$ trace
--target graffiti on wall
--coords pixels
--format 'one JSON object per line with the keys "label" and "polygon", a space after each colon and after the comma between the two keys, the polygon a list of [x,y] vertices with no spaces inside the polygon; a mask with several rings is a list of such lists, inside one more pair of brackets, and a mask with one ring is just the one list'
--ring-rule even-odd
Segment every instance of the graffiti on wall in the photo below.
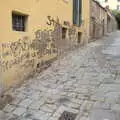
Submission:
{"label": "graffiti on wall", "polygon": [[9,43],[2,43],[1,46],[1,59],[0,63],[3,71],[5,71],[9,69],[13,66],[17,64],[21,64],[22,63],[26,60],[28,60],[25,62],[29,63],[33,63],[34,59],[40,58],[44,56],[45,55],[51,55],[53,52],[53,54],[57,52],[57,49],[56,49],[54,44],[51,38],[51,34],[53,37],[52,33],[53,35],[52,31],[46,31],[48,30],[40,31],[42,30],[37,30],[35,33],[35,39],[33,40],[29,40],[28,37],[24,37],[23,39],[19,39],[18,41]]}
{"label": "graffiti on wall", "polygon": [[47,16],[48,21],[47,19],[47,25],[51,26],[55,26],[59,24],[60,24],[60,22],[58,16],[56,19],[50,16]]}
{"label": "graffiti on wall", "polygon": [[[49,16],[47,16],[47,25],[50,26],[54,26],[54,27],[53,31],[52,29],[46,30],[48,29],[42,30],[37,30],[35,33],[35,38],[32,40],[30,40],[30,38],[26,36],[19,40],[15,42],[2,43],[1,46],[1,52],[0,50],[1,58],[0,64],[2,68],[2,70],[3,72],[13,67],[13,66],[18,64],[25,67],[28,65],[34,67],[34,61],[35,63],[36,59],[40,59],[46,55],[58,54],[59,49],[66,50],[63,48],[69,47],[69,45],[71,41],[76,39],[76,31],[75,27],[71,26],[68,28],[66,33],[68,37],[64,41],[62,38],[62,26],[59,21],[59,20],[58,16],[55,20],[53,17]],[[45,63],[43,60],[42,63]]]}

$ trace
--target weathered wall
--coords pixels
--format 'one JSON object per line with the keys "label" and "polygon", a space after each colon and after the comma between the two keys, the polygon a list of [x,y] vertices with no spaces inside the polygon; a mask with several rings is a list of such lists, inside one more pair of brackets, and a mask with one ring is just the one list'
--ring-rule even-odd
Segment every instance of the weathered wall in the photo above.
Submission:
{"label": "weathered wall", "polygon": [[11,85],[15,84],[24,79],[32,74],[37,70],[41,71],[50,65],[50,64],[58,55],[58,53],[62,53],[65,51],[69,50],[77,45],[77,38],[78,32],[77,32],[75,27],[71,26],[69,26],[65,35],[65,37],[66,38],[62,39],[62,27],[60,24],[56,24],[53,30],[37,30],[35,33],[34,39],[31,40],[30,38],[26,36],[19,40],[14,42],[2,43],[0,47],[1,47],[1,58],[0,65],[1,63],[2,72],[3,84],[5,88],[9,87]]}
{"label": "weathered wall", "polygon": [[[34,33],[38,28],[41,29],[49,29],[49,26],[46,24],[48,20],[47,16],[51,16],[51,18],[55,19],[59,18],[61,24],[65,23],[64,22],[64,21],[68,21],[71,25],[72,24],[73,16],[72,17],[73,9],[72,0],[50,0],[52,1],[44,0],[25,0],[27,1],[21,0],[12,0],[12,2],[8,0],[3,0],[5,1],[0,1],[0,7],[1,19],[2,17],[0,24],[1,28],[5,28],[1,31],[0,32],[0,41],[5,42],[15,41],[18,39],[23,37],[24,36],[34,37]],[[12,11],[17,11],[28,15],[27,31],[25,32],[21,32],[13,31],[12,28],[12,16],[11,18]],[[85,29],[87,33],[89,33],[88,26],[89,26],[88,21],[89,23],[89,0],[82,0],[82,19],[84,22],[84,31]],[[83,29],[81,26],[80,31],[83,31]],[[4,11],[4,15],[3,13]]]}
{"label": "weathered wall", "polygon": [[[90,19],[91,17],[90,22],[90,33],[91,39],[99,38],[103,36],[108,32],[111,32],[116,29],[116,21],[109,11],[101,6],[99,3],[94,0],[92,0],[91,2],[90,9],[91,7],[91,12]],[[108,19],[109,16],[109,21]]]}
{"label": "weathered wall", "polygon": [[117,29],[117,22],[115,18],[108,9],[107,13],[108,11],[107,22],[107,32],[111,32]]}
{"label": "weathered wall", "polygon": [[90,27],[91,25],[90,30],[90,34],[91,38],[98,38],[104,35],[107,31],[107,14],[104,8],[100,7],[100,5],[96,2],[93,0],[91,2],[91,16]]}
{"label": "weathered wall", "polygon": [[[15,41],[18,39],[23,37],[24,36],[28,36],[33,38],[34,37],[34,33],[38,28],[43,29],[48,28],[48,25],[45,23],[48,21],[47,16],[51,16],[52,18],[57,19],[57,16],[59,16],[59,19],[61,23],[65,20],[66,21],[70,21],[68,22],[72,23],[72,1],[66,2],[64,2],[64,0],[50,0],[52,1],[44,0],[19,0],[12,0],[12,2],[8,0],[3,0],[5,1],[0,1],[0,7],[1,19],[2,17],[0,24],[1,28],[5,28],[1,31],[0,32],[0,40],[4,41],[2,42],[9,41]],[[27,31],[25,32],[17,32],[12,30],[12,20],[11,15],[13,10],[16,11],[23,13],[28,15],[28,24]],[[3,13],[4,10],[4,15]],[[65,0],[66,1],[68,0]]]}
{"label": "weathered wall", "polygon": [[96,2],[92,1],[94,0],[91,0],[90,9],[91,7],[90,11],[91,9],[90,20],[90,33],[91,39],[95,38],[96,35],[99,31],[99,26],[98,28],[99,24],[100,20],[99,21],[100,13],[100,9],[96,4]]}
{"label": "weathered wall", "polygon": [[[45,67],[49,66],[51,62],[52,61],[57,57],[58,53],[61,53],[75,47],[79,41],[79,44],[83,44],[88,42],[89,34],[89,1],[87,0],[82,1],[82,18],[83,22],[80,28],[72,25],[72,14],[73,10],[72,5],[72,0],[50,0],[52,1],[44,0],[13,0],[12,2],[8,0],[3,0],[5,1],[0,1],[0,6],[1,20],[0,24],[1,28],[5,28],[4,29],[0,31],[0,62],[2,78],[1,77],[0,83],[2,80],[2,86],[4,86],[4,88],[8,88],[10,86],[15,84],[24,79],[34,72],[37,67],[40,71],[41,70]],[[12,11],[17,11],[28,15],[27,31],[25,32],[12,31]],[[81,39],[79,40],[78,39],[78,32],[82,33]],[[62,32],[63,28],[65,28],[67,32],[63,33]],[[65,38],[62,38],[64,33]]]}

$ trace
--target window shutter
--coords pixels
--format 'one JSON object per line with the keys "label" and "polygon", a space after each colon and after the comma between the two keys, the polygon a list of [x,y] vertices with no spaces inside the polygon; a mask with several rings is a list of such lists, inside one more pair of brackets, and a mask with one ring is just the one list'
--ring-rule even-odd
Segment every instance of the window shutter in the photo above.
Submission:
{"label": "window shutter", "polygon": [[73,24],[77,24],[78,16],[78,0],[73,0]]}
{"label": "window shutter", "polygon": [[82,23],[82,0],[79,0],[79,27]]}
{"label": "window shutter", "polygon": [[82,17],[81,19],[82,15],[81,17],[82,10],[82,0],[73,0],[73,24],[74,24],[78,26],[82,25],[81,24],[82,19],[81,21]]}

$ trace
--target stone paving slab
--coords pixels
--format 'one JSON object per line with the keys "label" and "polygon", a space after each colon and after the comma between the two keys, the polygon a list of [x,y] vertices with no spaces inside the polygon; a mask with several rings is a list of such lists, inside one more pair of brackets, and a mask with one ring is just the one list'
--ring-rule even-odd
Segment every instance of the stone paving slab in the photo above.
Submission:
{"label": "stone paving slab", "polygon": [[98,110],[93,110],[90,114],[90,120],[120,120],[116,118],[120,118],[120,114],[117,114],[110,110],[96,109]]}

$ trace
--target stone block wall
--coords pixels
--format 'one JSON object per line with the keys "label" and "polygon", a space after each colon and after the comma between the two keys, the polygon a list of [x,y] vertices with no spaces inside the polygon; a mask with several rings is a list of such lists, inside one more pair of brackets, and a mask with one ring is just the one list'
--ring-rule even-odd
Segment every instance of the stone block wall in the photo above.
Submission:
{"label": "stone block wall", "polygon": [[[92,0],[90,6],[91,6],[90,9],[91,13],[90,18],[90,39],[95,39],[99,38],[103,36],[108,32],[110,31],[111,32],[116,29],[116,24],[115,26],[116,21],[110,12],[111,11],[109,11],[101,6],[99,3],[94,0]],[[109,16],[109,21],[108,19]]]}

